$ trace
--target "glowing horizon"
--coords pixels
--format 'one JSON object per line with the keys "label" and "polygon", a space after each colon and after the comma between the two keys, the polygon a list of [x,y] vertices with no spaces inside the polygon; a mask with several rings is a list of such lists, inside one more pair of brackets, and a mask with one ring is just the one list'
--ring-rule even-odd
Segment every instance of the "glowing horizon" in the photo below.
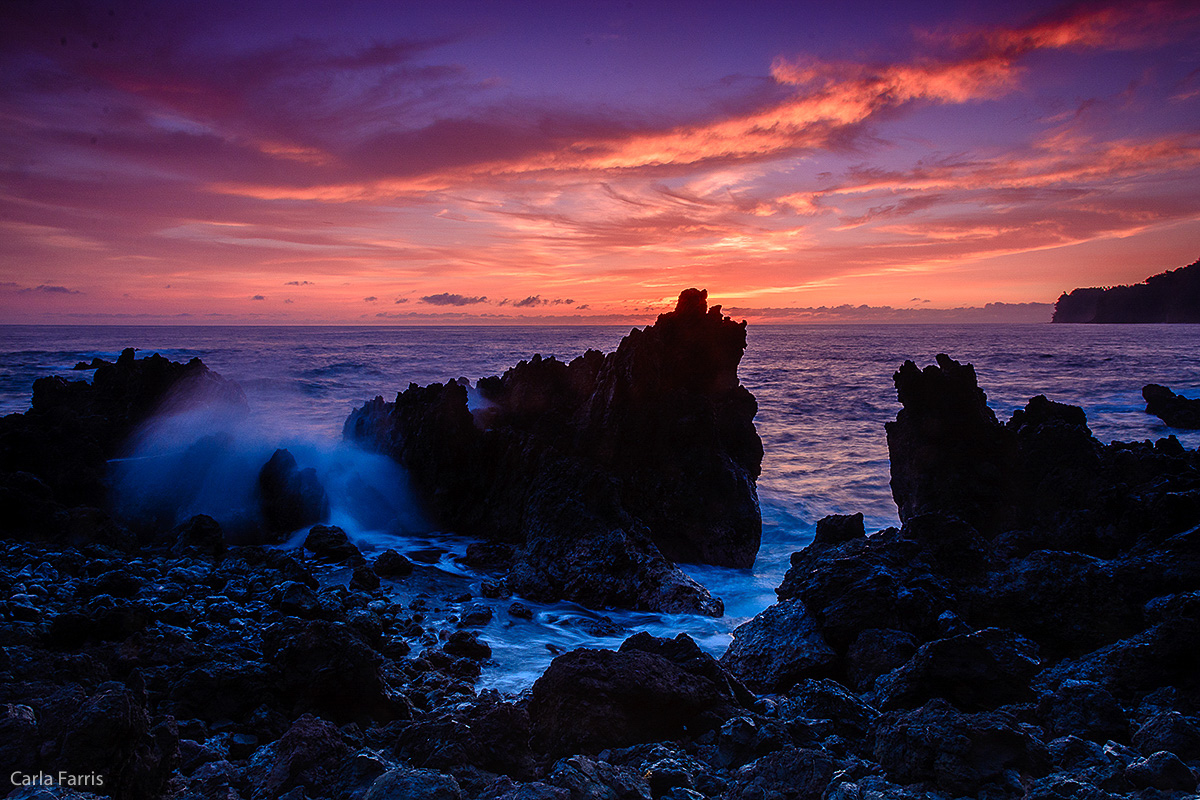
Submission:
{"label": "glowing horizon", "polygon": [[672,6],[562,8],[559,4],[393,4],[209,3],[30,6],[0,25],[4,162],[0,194],[0,302],[5,322],[371,323],[609,321],[652,318],[691,285],[749,318],[786,319],[788,309],[865,304],[903,310],[1050,302],[1073,287],[1130,283],[1195,261],[1200,252],[1200,7],[1187,1],[1066,5],[1024,1],[993,10],[954,1],[884,15],[870,4],[699,5],[685,18]]}

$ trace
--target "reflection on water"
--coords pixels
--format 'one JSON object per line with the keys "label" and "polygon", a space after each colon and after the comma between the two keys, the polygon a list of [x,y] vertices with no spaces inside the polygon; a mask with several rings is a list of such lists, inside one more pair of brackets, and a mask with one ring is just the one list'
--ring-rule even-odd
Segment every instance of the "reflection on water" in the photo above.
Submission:
{"label": "reflection on water", "polygon": [[[529,685],[556,653],[581,645],[612,646],[637,629],[670,636],[685,631],[715,655],[725,650],[731,628],[771,603],[791,552],[810,542],[816,520],[827,514],[864,512],[869,531],[895,523],[883,426],[898,411],[891,375],[906,358],[927,365],[939,351],[973,364],[1001,421],[1036,394],[1084,407],[1093,431],[1102,441],[1154,439],[1172,432],[1145,412],[1140,390],[1145,383],[1162,383],[1190,397],[1200,396],[1200,326],[950,325],[809,325],[805,326],[752,326],[740,377],[760,403],[756,422],[767,451],[759,487],[764,523],[763,547],[752,571],[688,565],[685,569],[726,601],[725,619],[609,611],[613,627],[595,624],[600,615],[571,604],[541,605],[525,601],[534,618],[516,619],[506,612],[515,598],[480,600],[481,576],[458,563],[469,540],[427,530],[395,464],[340,443],[341,427],[350,410],[378,394],[390,399],[411,382],[422,384],[496,374],[535,353],[569,359],[591,347],[609,352],[629,329],[620,327],[438,328],[0,327],[0,413],[27,410],[30,386],[37,376],[91,377],[69,367],[97,356],[113,360],[127,345],[182,361],[199,355],[211,368],[243,385],[252,409],[248,418],[165,420],[144,432],[136,455],[148,458],[126,462],[126,497],[143,503],[178,490],[178,481],[164,476],[198,472],[209,475],[175,511],[232,517],[251,500],[238,489],[280,445],[291,449],[301,467],[315,467],[331,494],[334,519],[367,554],[387,548],[427,557],[412,580],[429,582],[431,593],[470,594],[495,612],[481,633],[493,648],[493,663],[484,673],[484,685],[513,692]],[[1186,447],[1200,447],[1200,431],[1176,433]]]}

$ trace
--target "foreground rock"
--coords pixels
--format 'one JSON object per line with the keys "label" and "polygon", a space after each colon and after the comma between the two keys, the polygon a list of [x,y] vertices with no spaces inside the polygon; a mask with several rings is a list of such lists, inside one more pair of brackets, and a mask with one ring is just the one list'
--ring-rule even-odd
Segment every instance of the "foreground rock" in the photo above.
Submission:
{"label": "foreground rock", "polygon": [[875,714],[857,752],[896,788],[882,788],[875,777],[854,778],[859,793],[827,796],[1052,798],[1181,797],[1193,789],[1200,758],[1200,470],[1200,453],[1183,449],[1177,440],[1104,445],[1092,438],[1083,410],[1037,397],[1003,425],[988,408],[972,367],[943,356],[923,371],[908,361],[894,377],[903,409],[887,429],[895,497],[903,525],[867,537],[851,516],[822,519],[812,544],[796,554],[777,592],[780,602],[739,629],[721,664],[755,689],[790,694],[821,679],[855,689]]}
{"label": "foreground rock", "polygon": [[352,414],[345,424],[345,437],[389,454],[406,467],[436,522],[444,528],[517,545],[509,587],[535,599],[569,598],[587,605],[720,614],[720,604],[671,562],[686,561],[745,567],[753,563],[762,531],[755,484],[763,448],[753,425],[755,399],[737,381],[737,367],[746,344],[745,327],[721,315],[719,306],[707,309],[705,292],[690,290],[650,328],[632,331],[609,356],[592,350],[567,364],[537,356],[499,376],[478,381],[478,401],[469,401],[468,387],[455,383],[409,388],[389,404],[378,398]]}
{"label": "foreground rock", "polygon": [[1176,394],[1167,387],[1156,384],[1150,384],[1143,387],[1142,394],[1147,404],[1146,412],[1158,417],[1169,427],[1185,429],[1200,429],[1200,400],[1190,399]]}
{"label": "foreground rock", "polygon": [[276,450],[257,476],[261,512],[267,529],[276,534],[286,534],[303,527],[324,521],[329,516],[329,499],[313,468],[300,469],[294,457],[288,450],[280,448]]}

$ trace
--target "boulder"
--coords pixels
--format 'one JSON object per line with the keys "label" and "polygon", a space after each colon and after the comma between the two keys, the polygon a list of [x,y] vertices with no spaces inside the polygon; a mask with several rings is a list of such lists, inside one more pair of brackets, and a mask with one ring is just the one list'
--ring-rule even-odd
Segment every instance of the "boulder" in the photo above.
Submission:
{"label": "boulder", "polygon": [[70,717],[54,762],[56,768],[73,775],[99,775],[105,790],[117,796],[157,796],[164,788],[178,755],[178,734],[172,723],[152,726],[147,711],[144,693],[136,692],[120,683],[110,682],[101,685]]}
{"label": "boulder", "polygon": [[831,674],[838,656],[824,639],[815,620],[800,600],[786,600],[772,606],[734,630],[731,644],[721,659],[721,664],[756,692],[784,692],[798,680]]}
{"label": "boulder", "polygon": [[267,528],[276,534],[285,534],[306,526],[323,521],[329,514],[329,499],[313,468],[299,469],[295,458],[288,450],[281,448],[276,450],[260,471],[258,479],[260,510]]}
{"label": "boulder", "polygon": [[890,712],[880,719],[875,735],[874,756],[892,780],[904,784],[928,780],[940,788],[956,794],[973,794],[986,784],[1002,778],[1006,770],[1016,770],[1024,776],[1040,777],[1049,771],[1048,755],[1044,746],[1032,733],[1003,712],[962,713],[942,699],[935,699],[915,710]]}
{"label": "boulder", "polygon": [[1026,638],[1005,629],[991,628],[976,632],[933,641],[921,646],[905,664],[875,681],[875,692],[883,709],[916,707],[935,697],[943,698],[968,711],[984,710],[1031,699],[1030,680],[1040,668],[1037,646]]}
{"label": "boulder", "polygon": [[1125,777],[1135,787],[1141,789],[1151,788],[1166,791],[1185,791],[1189,792],[1197,787],[1197,778],[1189,768],[1173,753],[1161,751],[1133,762],[1125,771]]}
{"label": "boulder", "polygon": [[801,680],[790,689],[778,707],[779,719],[792,723],[799,719],[814,720],[827,720],[835,733],[851,741],[864,739],[873,727],[880,714],[878,710],[844,686],[830,679]]}
{"label": "boulder", "polygon": [[371,567],[380,578],[399,578],[412,574],[414,568],[412,563],[409,559],[393,550],[386,548],[376,559]]}
{"label": "boulder", "polygon": [[1124,591],[1122,576],[1113,563],[1080,553],[1054,550],[1038,550],[1024,557],[1012,559],[968,590],[975,600],[980,615],[988,624],[1010,628],[1045,644],[1054,656],[1075,655],[1115,641],[1139,630],[1142,625],[1141,603],[1133,592]]}
{"label": "boulder", "polygon": [[390,404],[379,398],[354,412],[345,424],[345,437],[388,454],[407,467],[436,524],[447,529],[517,546],[511,589],[540,600],[571,599],[593,607],[616,606],[675,612],[721,613],[720,603],[671,563],[685,561],[747,567],[753,563],[762,531],[756,488],[763,448],[754,427],[755,400],[737,381],[737,367],[746,344],[745,323],[735,323],[707,305],[705,292],[688,289],[672,312],[661,315],[653,327],[632,331],[611,355],[590,351],[567,364],[536,355],[497,377],[481,379],[469,406],[466,382],[411,387]]}
{"label": "boulder", "polygon": [[257,750],[247,766],[246,775],[256,797],[278,797],[298,787],[312,791],[314,796],[322,795],[335,780],[343,761],[349,753],[337,727],[331,723],[307,713],[298,718],[280,739]]}
{"label": "boulder", "polygon": [[536,770],[530,745],[530,719],[524,705],[502,701],[492,693],[485,692],[474,702],[459,705],[448,712],[429,716],[404,726],[392,747],[396,756],[415,766],[434,769],[453,770],[469,765],[479,769],[520,779],[530,779]]}
{"label": "boulder", "polygon": [[908,633],[891,629],[870,628],[861,632],[848,649],[846,657],[846,673],[852,684],[863,690],[869,690],[878,678],[905,664],[916,651],[918,644],[916,638]]}
{"label": "boulder", "polygon": [[578,649],[557,657],[533,686],[529,708],[535,748],[553,755],[596,752],[605,748],[698,735],[715,727],[742,709],[730,682],[711,658],[706,662],[691,653],[677,652],[673,661],[666,646],[658,646],[659,654],[630,646],[619,651]]}
{"label": "boulder", "polygon": [[334,721],[388,720],[394,717],[397,709],[388,692],[381,673],[382,659],[355,630],[343,623],[318,620],[305,621],[290,619],[271,626],[263,632],[263,652],[265,660],[279,672],[278,689],[284,699],[293,703],[297,710],[313,712]]}
{"label": "boulder", "polygon": [[764,756],[740,768],[730,776],[731,790],[724,796],[731,800],[757,800],[761,798],[774,796],[799,798],[822,797],[835,772],[835,761],[826,753],[818,750],[787,748]]}
{"label": "boulder", "polygon": [[1177,394],[1167,387],[1156,384],[1148,384],[1141,390],[1146,403],[1146,413],[1159,417],[1169,427],[1185,429],[1200,429],[1200,400],[1187,398]]}
{"label": "boulder", "polygon": [[575,755],[557,762],[546,780],[550,785],[566,790],[570,798],[602,798],[614,800],[651,800],[651,789],[644,777],[606,762],[594,760],[583,755]]}
{"label": "boulder", "polygon": [[464,795],[457,782],[453,777],[430,770],[400,767],[386,772],[374,781],[364,796],[362,800],[462,800]]}
{"label": "boulder", "polygon": [[353,565],[363,564],[365,560],[357,547],[351,542],[344,530],[337,526],[327,525],[315,525],[310,530],[304,541],[304,548],[312,553],[318,559],[335,563],[349,563]]}
{"label": "boulder", "polygon": [[1135,748],[1148,757],[1159,751],[1169,751],[1185,761],[1192,761],[1200,759],[1200,725],[1175,711],[1162,711],[1152,716],[1141,725],[1134,734],[1132,742]]}
{"label": "boulder", "polygon": [[1038,713],[1048,733],[1054,738],[1071,735],[1101,743],[1112,740],[1127,742],[1129,738],[1129,724],[1127,716],[1112,694],[1096,683],[1069,680],[1063,682],[1054,692],[1044,695],[1038,702]]}
{"label": "boulder", "polygon": [[223,553],[226,547],[220,524],[208,515],[195,515],[174,528],[168,538],[173,539],[172,552],[180,554],[192,554],[213,557]]}
{"label": "boulder", "polygon": [[480,661],[485,661],[491,657],[491,648],[486,642],[478,638],[478,633],[474,631],[459,630],[451,633],[443,648],[446,653],[452,656]]}

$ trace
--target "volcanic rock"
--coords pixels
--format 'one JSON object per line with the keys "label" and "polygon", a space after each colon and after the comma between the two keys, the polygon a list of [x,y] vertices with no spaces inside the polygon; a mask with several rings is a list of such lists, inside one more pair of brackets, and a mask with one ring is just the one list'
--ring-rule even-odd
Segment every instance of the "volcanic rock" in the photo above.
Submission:
{"label": "volcanic rock", "polygon": [[1015,448],[986,402],[986,395],[978,386],[974,368],[939,353],[936,365],[920,370],[913,361],[906,361],[893,377],[902,408],[895,422],[887,423],[886,428],[891,465],[891,486],[901,520],[932,511],[954,514],[981,531],[1000,532],[1014,517],[1012,506]]}
{"label": "volcanic rock", "polygon": [[1025,775],[1038,777],[1049,770],[1048,755],[1043,744],[1009,715],[1001,712],[962,713],[942,699],[934,699],[917,710],[887,713],[881,721],[876,732],[874,755],[891,779],[904,783],[927,780],[948,791],[958,794],[972,794],[985,784],[1001,778],[1005,770],[1014,769]]}
{"label": "volcanic rock", "polygon": [[[329,499],[313,468],[299,469],[296,460],[288,450],[281,448],[276,450],[260,471],[258,481],[260,508],[266,527],[277,534],[284,534],[326,519],[329,513]],[[316,541],[321,542],[331,539],[332,535],[318,534]]]}
{"label": "volcanic rock", "polygon": [[[617,747],[686,735],[695,736],[712,729],[742,709],[729,680],[714,660],[698,658],[691,640],[681,633],[673,647],[647,636],[616,652],[608,650],[578,649],[557,657],[534,685],[529,707],[535,747],[555,756],[576,752],[593,753],[607,747]],[[647,652],[638,646],[647,646],[660,652]]]}
{"label": "volcanic rock", "polygon": [[721,605],[671,562],[687,561],[746,567],[753,563],[762,530],[755,483],[762,459],[762,445],[752,423],[757,403],[737,379],[737,367],[746,344],[745,327],[707,307],[705,291],[683,291],[675,310],[660,316],[653,327],[632,331],[611,355],[590,351],[567,364],[537,355],[498,376],[478,381],[478,400],[468,405],[468,387],[457,382],[411,387],[390,404],[379,398],[352,413],[344,428],[345,437],[391,455],[408,469],[435,522],[446,529],[517,545],[516,562],[508,585],[514,591],[539,600],[571,599],[593,607],[615,606],[675,612],[721,613]]}
{"label": "volcanic rock", "polygon": [[720,660],[723,666],[737,676],[751,689],[767,692],[784,691],[801,678],[816,677],[830,673],[837,657],[822,635],[816,622],[800,600],[787,600],[774,605],[734,630],[732,643]]}
{"label": "volcanic rock", "polygon": [[308,714],[300,716],[283,737],[257,751],[247,766],[246,775],[257,797],[277,797],[294,788],[301,787],[320,793],[334,781],[348,748],[342,740],[337,727],[331,723]]}
{"label": "volcanic rock", "polygon": [[[181,365],[156,354],[139,360],[130,347],[113,363],[103,363],[97,368],[91,383],[54,377],[41,378],[34,382],[31,408],[23,414],[13,414],[0,418],[0,496],[7,510],[0,524],[0,533],[40,538],[72,534],[78,544],[86,544],[89,530],[71,526],[69,509],[80,507],[103,509],[107,504],[108,460],[120,455],[127,439],[139,426],[157,414],[169,413],[194,403],[220,403],[244,412],[247,403],[240,387],[210,371],[198,358]],[[112,543],[111,531],[103,524],[89,528],[91,534],[104,536]]]}
{"label": "volcanic rock", "polygon": [[1063,682],[1055,692],[1042,696],[1038,706],[1038,711],[1049,733],[1055,737],[1071,735],[1101,743],[1113,740],[1126,742],[1129,736],[1129,722],[1123,710],[1111,693],[1095,683],[1068,680]]}
{"label": "volcanic rock", "polygon": [[903,666],[876,680],[875,689],[883,709],[916,707],[935,697],[943,698],[968,711],[984,710],[1033,698],[1028,684],[1040,665],[1036,645],[1012,631],[996,628],[989,628],[977,632],[934,641],[921,646]]}
{"label": "volcanic rock", "polygon": [[412,563],[409,559],[393,550],[387,549],[380,554],[372,565],[373,570],[380,578],[398,578],[412,574],[414,568]]}
{"label": "volcanic rock", "polygon": [[313,553],[316,558],[327,561],[338,563],[360,564],[365,561],[360,551],[349,539],[344,530],[337,526],[327,525],[315,525],[310,530],[304,542],[304,548]]}
{"label": "volcanic rock", "polygon": [[1176,394],[1167,387],[1156,384],[1148,384],[1142,390],[1142,394],[1147,404],[1145,412],[1158,417],[1169,427],[1185,429],[1200,429],[1200,400],[1187,398]]}

